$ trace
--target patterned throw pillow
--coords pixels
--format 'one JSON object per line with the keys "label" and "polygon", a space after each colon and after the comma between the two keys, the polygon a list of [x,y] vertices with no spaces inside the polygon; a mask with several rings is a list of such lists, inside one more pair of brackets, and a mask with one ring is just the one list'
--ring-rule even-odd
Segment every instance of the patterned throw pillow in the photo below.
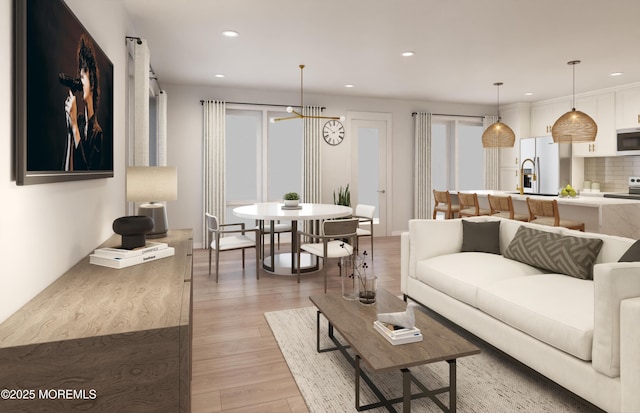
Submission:
{"label": "patterned throw pillow", "polygon": [[576,237],[543,231],[521,226],[517,231],[513,239],[505,251],[504,256],[508,258],[540,268],[582,279],[593,279],[593,265],[603,243],[602,239]]}

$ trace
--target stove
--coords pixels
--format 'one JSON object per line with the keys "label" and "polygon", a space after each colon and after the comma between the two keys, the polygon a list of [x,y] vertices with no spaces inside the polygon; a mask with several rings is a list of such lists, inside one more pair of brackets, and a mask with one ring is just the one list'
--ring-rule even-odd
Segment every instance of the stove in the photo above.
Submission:
{"label": "stove", "polygon": [[640,200],[640,177],[636,176],[628,177],[628,189],[629,187],[628,193],[616,193],[604,194],[604,197],[614,198],[633,199]]}

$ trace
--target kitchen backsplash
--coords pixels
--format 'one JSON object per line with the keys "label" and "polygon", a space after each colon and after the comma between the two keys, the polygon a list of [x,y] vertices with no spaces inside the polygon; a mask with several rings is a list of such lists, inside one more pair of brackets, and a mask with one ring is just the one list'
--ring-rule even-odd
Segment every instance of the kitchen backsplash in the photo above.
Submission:
{"label": "kitchen backsplash", "polygon": [[619,156],[617,157],[585,158],[584,165],[584,179],[587,180],[600,183],[601,192],[628,192],[628,176],[640,176],[640,156]]}

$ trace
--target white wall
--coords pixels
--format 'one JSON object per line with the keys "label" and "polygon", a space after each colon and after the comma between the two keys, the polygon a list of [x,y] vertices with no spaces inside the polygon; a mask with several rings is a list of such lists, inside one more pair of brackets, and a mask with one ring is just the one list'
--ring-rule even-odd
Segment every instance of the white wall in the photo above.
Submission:
{"label": "white wall", "polygon": [[69,6],[109,57],[114,64],[114,178],[74,182],[21,186],[15,185],[12,119],[13,115],[12,76],[13,0],[0,0],[0,92],[0,259],[2,266],[0,273],[0,323],[41,291],[112,234],[111,222],[125,213],[124,187],[125,155],[125,69],[126,61],[124,12],[120,3],[107,0],[66,0]]}
{"label": "white wall", "polygon": [[[168,93],[168,164],[178,168],[178,201],[170,202],[167,206],[170,228],[194,228],[194,247],[202,247],[202,217],[204,213],[202,206],[202,107],[199,100],[212,99],[239,102],[297,105],[299,101],[299,92],[283,93],[254,90],[217,88],[201,86],[188,86],[162,83]],[[393,118],[393,146],[392,165],[388,166],[392,174],[393,190],[393,199],[390,212],[392,233],[396,234],[406,229],[413,210],[413,118],[410,113],[417,111],[428,111],[436,113],[479,115],[495,113],[495,107],[489,106],[466,105],[339,96],[317,95],[305,93],[305,105],[325,106],[327,115],[346,115],[347,111],[391,113]],[[344,142],[335,147],[322,144],[322,202],[332,203],[332,195],[334,190],[350,181],[351,165],[351,146],[350,137],[346,136]]]}

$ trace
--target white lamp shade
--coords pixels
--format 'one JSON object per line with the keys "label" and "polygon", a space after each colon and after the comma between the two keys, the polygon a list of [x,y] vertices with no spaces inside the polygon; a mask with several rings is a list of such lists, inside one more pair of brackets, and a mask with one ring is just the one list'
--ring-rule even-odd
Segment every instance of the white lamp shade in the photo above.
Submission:
{"label": "white lamp shade", "polygon": [[177,171],[176,167],[145,167],[136,166],[127,168],[126,191],[128,201],[137,202],[151,202],[172,201],[177,199]]}

